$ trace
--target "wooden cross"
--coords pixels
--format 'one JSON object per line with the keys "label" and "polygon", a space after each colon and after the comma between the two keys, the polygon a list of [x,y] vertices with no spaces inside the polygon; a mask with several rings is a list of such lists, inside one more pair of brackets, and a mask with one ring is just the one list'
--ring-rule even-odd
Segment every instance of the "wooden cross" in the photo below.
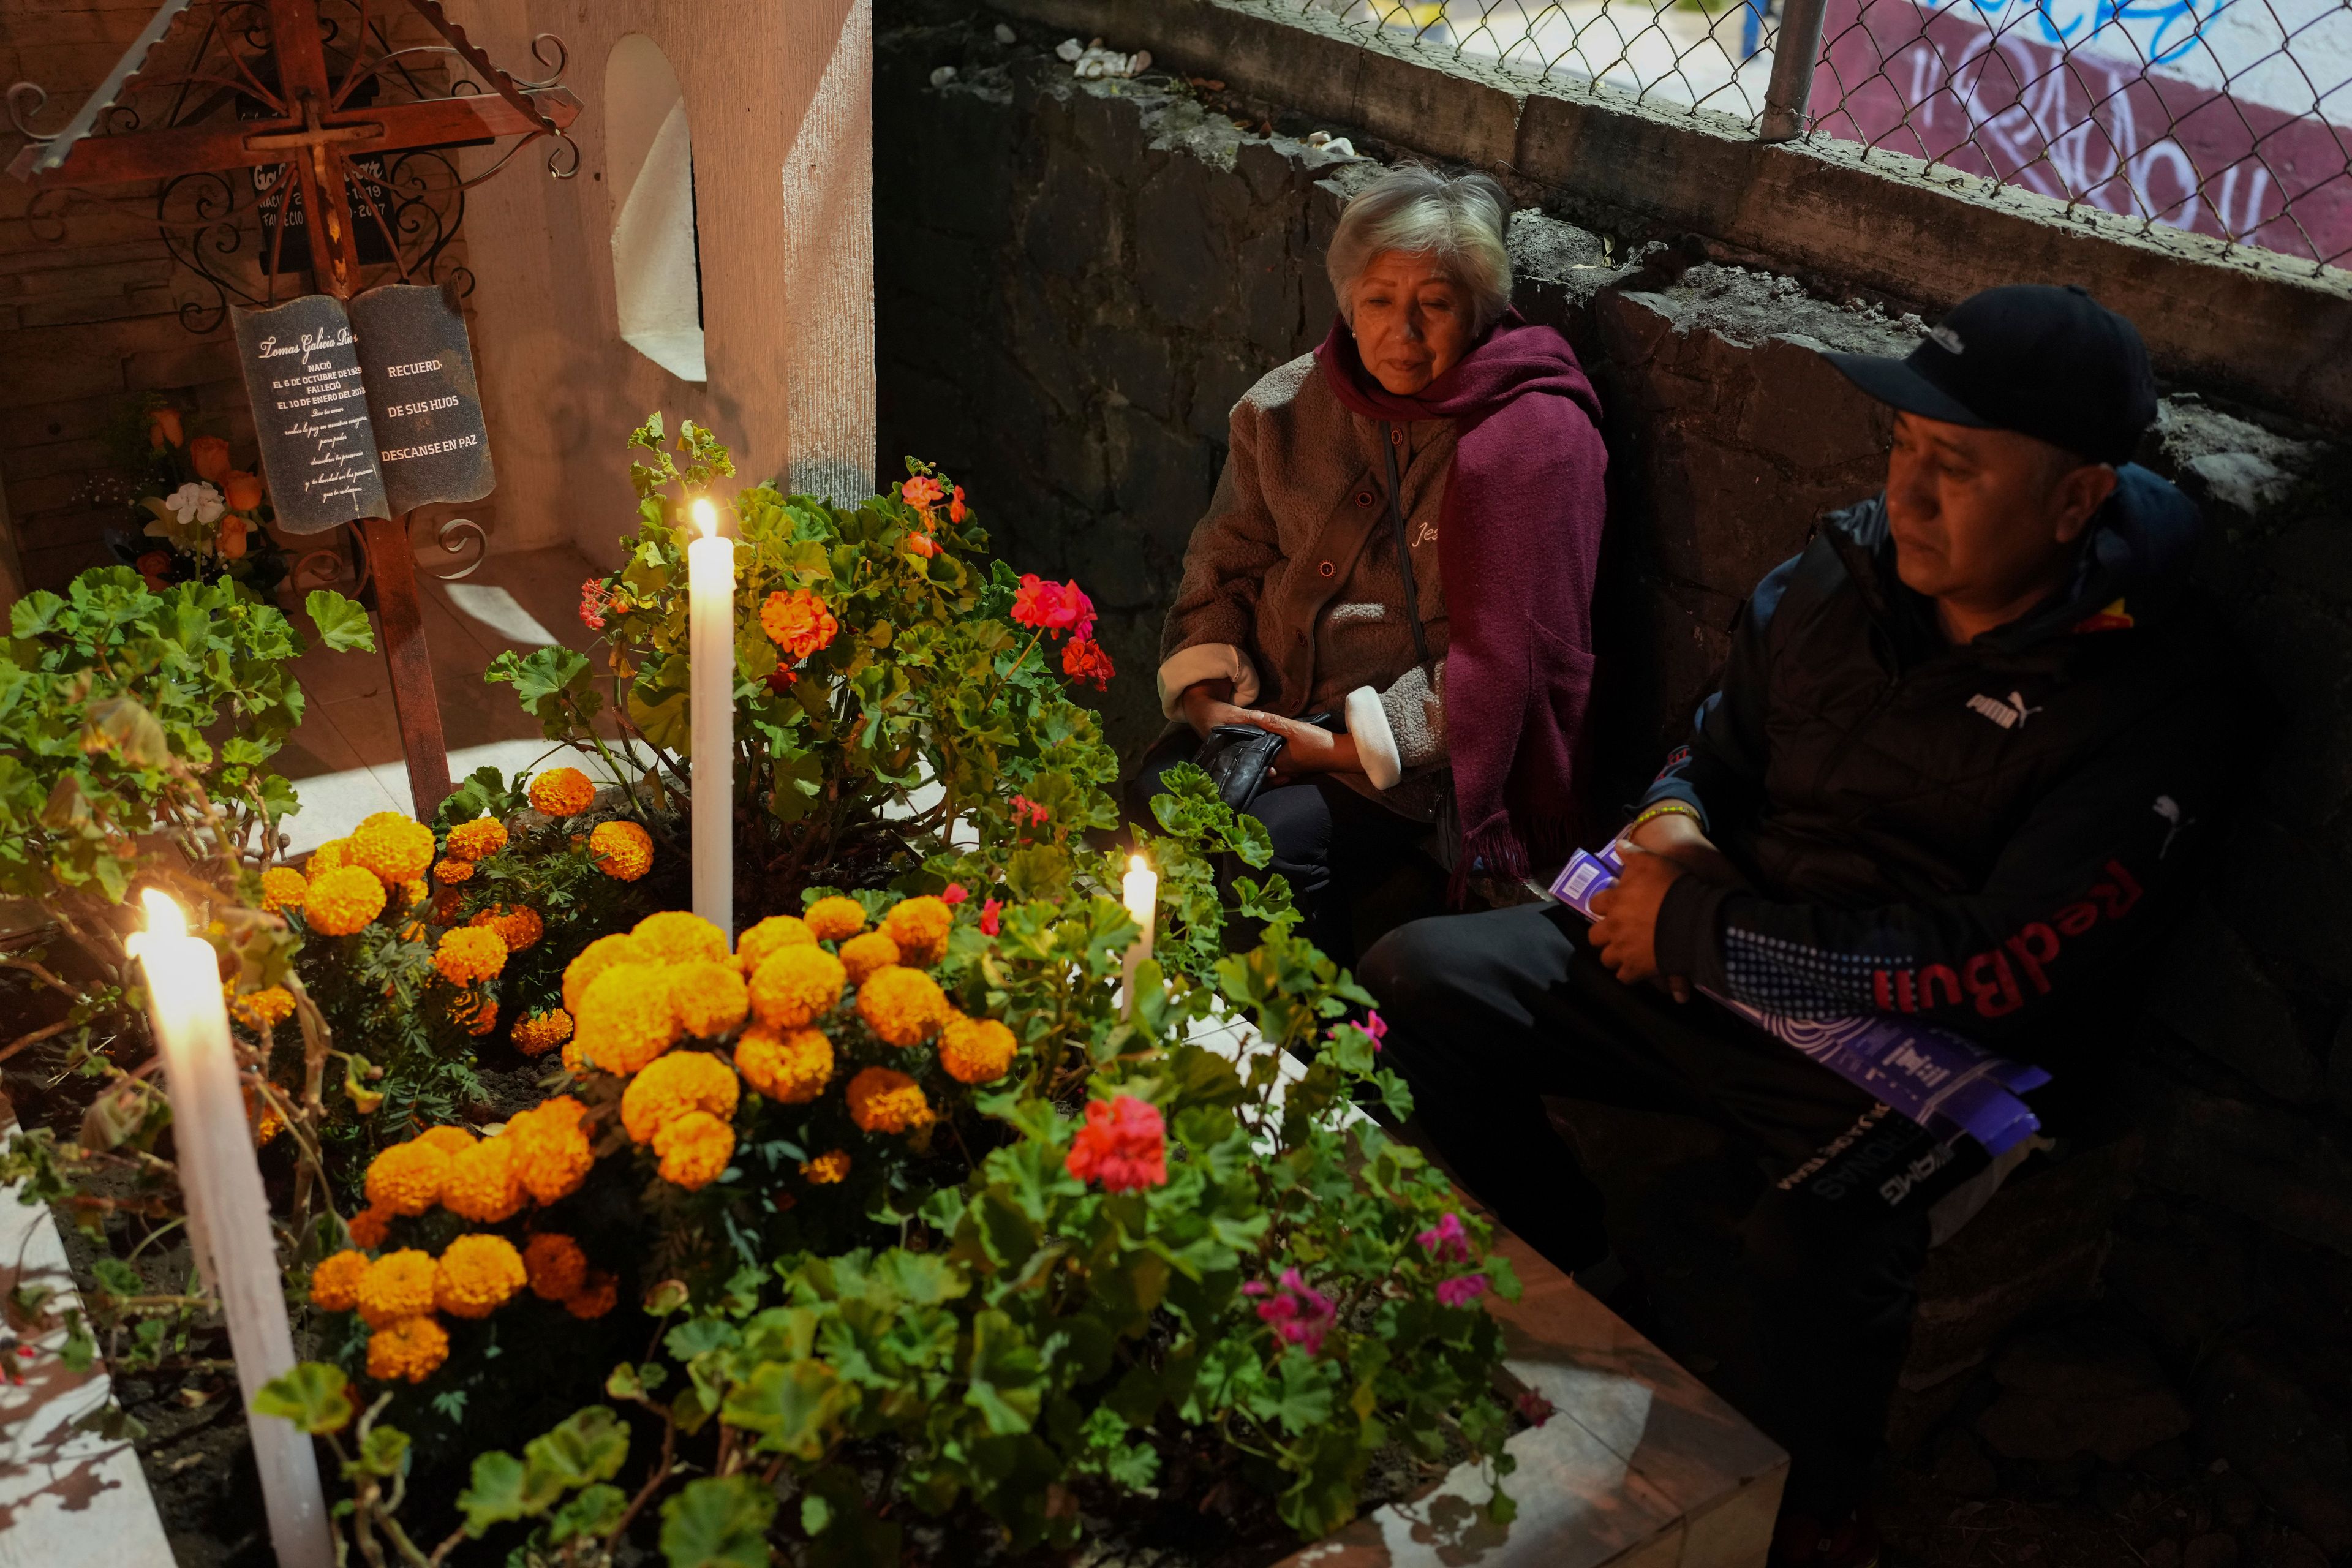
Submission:
{"label": "wooden cross", "polygon": [[[277,111],[267,118],[97,135],[88,133],[190,0],[167,0],[113,74],[60,136],[26,146],[10,164],[10,173],[43,187],[141,182],[243,167],[291,165],[306,218],[313,278],[322,291],[346,300],[359,291],[361,264],[346,174],[347,159],[520,134],[527,138],[560,134],[580,112],[579,101],[562,88],[523,88],[488,60],[435,0],[404,0],[492,91],[376,107],[342,107],[326,58],[318,0],[268,0],[270,47],[277,73],[275,98],[248,74],[239,88]],[[372,516],[355,521],[370,566],[415,815],[427,821],[450,791],[446,750],[421,618],[414,559],[404,521]],[[389,227],[388,216],[371,210],[370,216]]]}

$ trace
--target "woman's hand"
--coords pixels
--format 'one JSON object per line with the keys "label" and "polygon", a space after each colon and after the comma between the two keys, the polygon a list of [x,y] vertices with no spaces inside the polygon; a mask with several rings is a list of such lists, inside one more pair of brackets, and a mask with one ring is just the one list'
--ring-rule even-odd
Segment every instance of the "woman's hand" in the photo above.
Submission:
{"label": "woman's hand", "polygon": [[1235,706],[1231,700],[1234,689],[1232,680],[1221,678],[1194,684],[1187,688],[1179,700],[1180,710],[1185,721],[1203,740],[1217,724],[1255,725],[1259,716],[1252,710]]}
{"label": "woman's hand", "polygon": [[1271,768],[1272,782],[1286,783],[1307,773],[1359,772],[1362,770],[1354,738],[1295,720],[1260,711],[1240,710],[1244,716],[1238,721],[1284,737],[1286,743]]}

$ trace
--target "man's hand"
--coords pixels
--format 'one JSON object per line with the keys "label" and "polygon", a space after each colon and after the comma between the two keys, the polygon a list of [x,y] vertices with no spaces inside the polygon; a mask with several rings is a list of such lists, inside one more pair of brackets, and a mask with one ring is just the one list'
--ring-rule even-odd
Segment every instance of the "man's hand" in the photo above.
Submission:
{"label": "man's hand", "polygon": [[1663,858],[1707,881],[1737,886],[1745,886],[1745,879],[1706,836],[1696,819],[1679,811],[1655,816],[1627,836],[1627,841],[1655,857]]}
{"label": "man's hand", "polygon": [[1686,871],[1680,864],[1628,841],[1621,841],[1622,874],[1612,886],[1595,896],[1591,903],[1597,917],[1590,934],[1602,962],[1622,983],[1662,984],[1677,1001],[1687,1001],[1690,993],[1687,977],[1660,975],[1654,950],[1654,927],[1667,889]]}

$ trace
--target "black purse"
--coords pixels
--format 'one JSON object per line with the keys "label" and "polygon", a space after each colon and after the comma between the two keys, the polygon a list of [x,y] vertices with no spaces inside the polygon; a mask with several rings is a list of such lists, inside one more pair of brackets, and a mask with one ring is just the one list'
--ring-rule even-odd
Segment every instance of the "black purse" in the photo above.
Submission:
{"label": "black purse", "polygon": [[[1193,758],[1194,763],[1208,773],[1223,803],[1235,811],[1245,811],[1264,787],[1266,777],[1286,742],[1284,736],[1252,725],[1213,725]],[[1301,721],[1327,730],[1333,727],[1334,717],[1327,713],[1308,717]]]}

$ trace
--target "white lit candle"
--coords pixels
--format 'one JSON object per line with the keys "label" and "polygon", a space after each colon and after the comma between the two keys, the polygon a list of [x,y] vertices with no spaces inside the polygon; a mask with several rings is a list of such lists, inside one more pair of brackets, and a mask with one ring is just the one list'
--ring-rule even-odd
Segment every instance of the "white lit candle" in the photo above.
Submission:
{"label": "white lit candle", "polygon": [[144,971],[152,1029],[163,1067],[179,1172],[199,1268],[222,1300],[263,1491],[269,1531],[280,1568],[331,1568],[334,1555],[312,1441],[284,1418],[252,1414],[251,1404],[261,1387],[295,1366],[280,1268],[236,1062],[216,953],[210,944],[188,934],[184,913],[166,894],[151,888],[143,893],[148,926],[129,942]]}
{"label": "white lit candle", "polygon": [[1125,1012],[1131,1016],[1135,1004],[1136,977],[1140,965],[1152,956],[1155,926],[1158,876],[1140,854],[1133,855],[1122,882],[1123,902],[1127,911],[1141,929],[1139,939],[1131,945],[1124,960]]}
{"label": "white lit candle", "polygon": [[717,510],[708,499],[695,500],[692,515],[702,535],[688,545],[691,788],[692,898],[694,910],[732,939],[732,795],[734,654],[735,542],[717,533]]}

